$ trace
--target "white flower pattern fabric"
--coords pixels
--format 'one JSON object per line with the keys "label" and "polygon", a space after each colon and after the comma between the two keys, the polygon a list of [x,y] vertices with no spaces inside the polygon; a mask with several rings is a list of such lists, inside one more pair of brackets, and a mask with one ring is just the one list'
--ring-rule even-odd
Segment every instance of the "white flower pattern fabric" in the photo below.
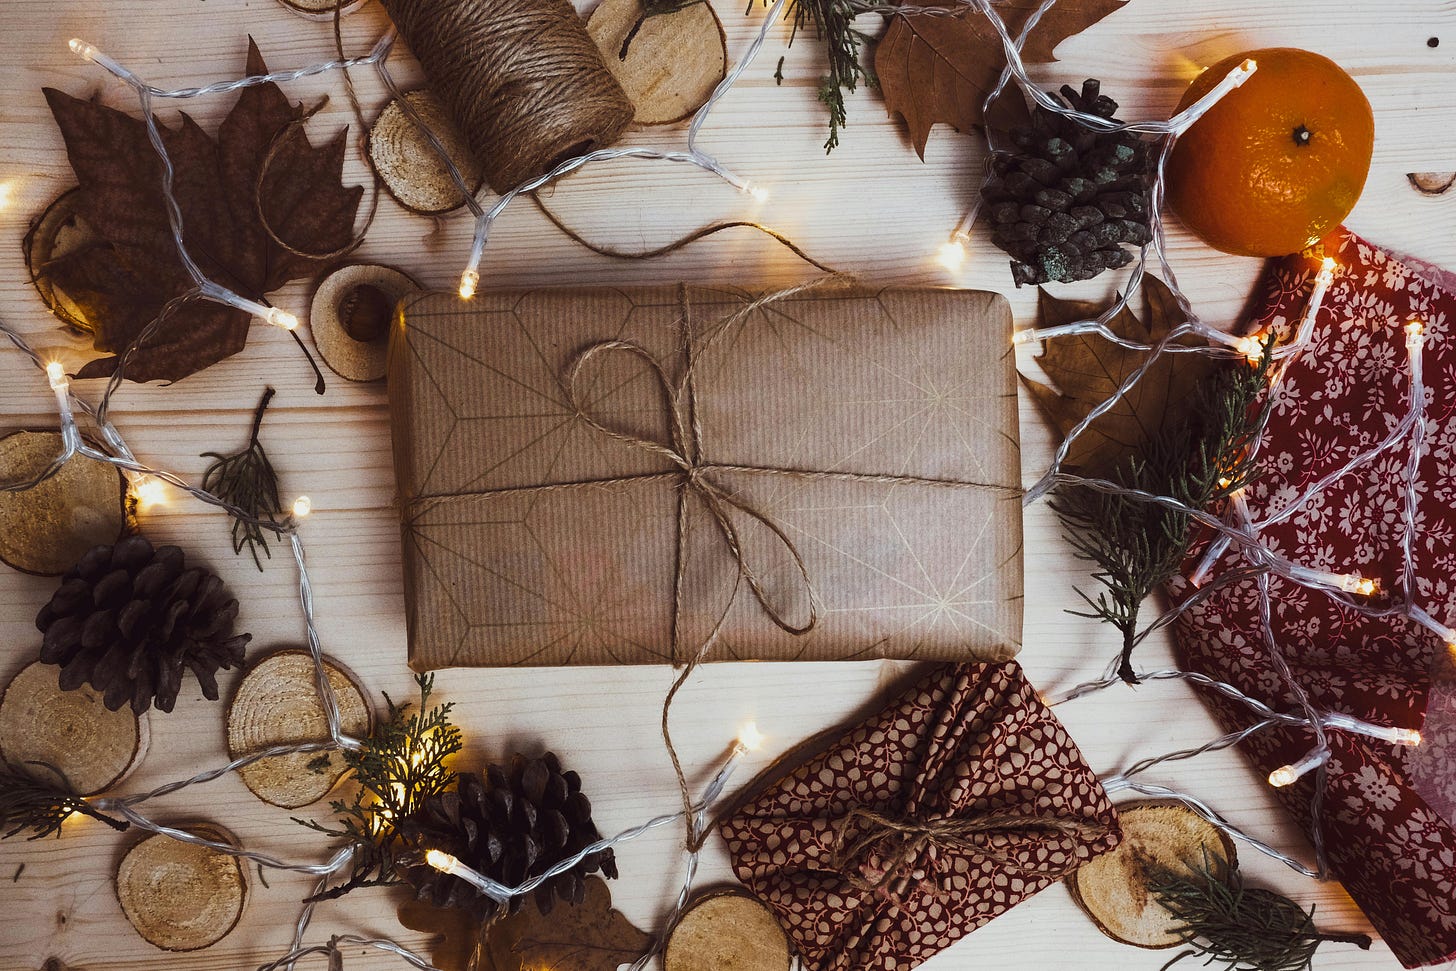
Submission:
{"label": "white flower pattern fabric", "polygon": [[[1413,319],[1424,324],[1423,364],[1427,395],[1425,450],[1418,464],[1414,601],[1443,623],[1456,626],[1456,475],[1456,297],[1376,246],[1342,229],[1324,247],[1340,266],[1317,318],[1313,344],[1295,358],[1273,396],[1272,413],[1260,455],[1260,474],[1244,493],[1254,520],[1286,507],[1320,478],[1381,441],[1409,411],[1409,370],[1404,326]],[[1426,759],[1419,793],[1414,770],[1422,752],[1332,729],[1332,756],[1324,775],[1312,773],[1279,793],[1288,810],[1310,831],[1314,786],[1324,782],[1320,827],[1331,867],[1406,968],[1456,958],[1456,828],[1449,817],[1451,801],[1430,803],[1422,792],[1456,793],[1456,758],[1433,768]],[[1432,685],[1431,671],[1446,652],[1440,638],[1402,617],[1371,618],[1333,596],[1271,577],[1272,640],[1315,706],[1386,726],[1422,729]],[[1266,545],[1299,565],[1377,578],[1391,598],[1402,599],[1402,545],[1409,438],[1338,481],[1287,519],[1260,531]],[[1184,613],[1176,629],[1183,666],[1227,682],[1280,710],[1299,713],[1295,698],[1274,669],[1262,626],[1257,582],[1245,579],[1230,583]],[[1271,264],[1257,298],[1251,332],[1271,327],[1286,335],[1302,318],[1317,264],[1308,256],[1296,256]],[[1313,746],[1311,731],[1280,728],[1256,734],[1242,748],[1263,773],[1297,760]],[[1210,693],[1204,696],[1229,730],[1249,725],[1249,710]],[[1248,563],[1235,551],[1226,554],[1205,583]],[[1181,577],[1171,588],[1178,600],[1194,591]],[[1189,569],[1203,554],[1196,548]]]}

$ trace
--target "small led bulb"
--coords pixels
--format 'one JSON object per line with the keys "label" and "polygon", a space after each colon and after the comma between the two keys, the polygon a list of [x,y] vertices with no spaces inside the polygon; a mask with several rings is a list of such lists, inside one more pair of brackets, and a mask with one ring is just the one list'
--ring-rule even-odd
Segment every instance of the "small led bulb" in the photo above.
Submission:
{"label": "small led bulb", "polygon": [[1353,592],[1362,596],[1371,596],[1376,592],[1378,584],[1375,580],[1368,578],[1359,578],[1355,584]]}
{"label": "small led bulb", "polygon": [[962,269],[967,256],[965,247],[958,237],[941,245],[937,255],[937,260],[944,268],[953,273],[957,273]]}
{"label": "small led bulb", "polygon": [[1332,257],[1324,257],[1321,262],[1321,273],[1332,275],[1337,266],[1337,262]]}
{"label": "small led bulb", "polygon": [[302,518],[307,516],[311,513],[313,508],[311,500],[308,496],[304,495],[298,497],[293,504],[292,509],[293,515],[298,518]]}
{"label": "small led bulb", "polygon": [[451,855],[435,849],[430,849],[425,856],[426,862],[433,868],[441,872],[451,873],[460,866],[458,859]]}
{"label": "small led bulb", "polygon": [[1257,363],[1262,359],[1264,352],[1264,341],[1260,335],[1250,335],[1238,339],[1234,349],[1252,363]]}
{"label": "small led bulb", "polygon": [[745,182],[742,191],[749,195],[757,202],[761,203],[767,200],[769,195],[768,190],[751,182]]}
{"label": "small led bulb", "polygon": [[472,299],[476,293],[480,278],[478,271],[471,269],[465,271],[461,277],[459,287],[459,295],[461,299],[466,300]]}
{"label": "small led bulb", "polygon": [[47,363],[45,368],[50,387],[54,390],[63,390],[70,385],[63,365],[55,360]]}
{"label": "small led bulb", "polygon": [[750,721],[743,725],[737,737],[738,744],[746,751],[756,751],[762,747],[765,737],[758,729],[755,722]]}
{"label": "small led bulb", "polygon": [[265,319],[267,323],[287,331],[295,331],[299,325],[299,320],[295,315],[280,308],[275,307],[269,309]]}
{"label": "small led bulb", "polygon": [[14,189],[14,182],[7,181],[0,184],[0,209],[8,208],[12,200]]}
{"label": "small led bulb", "polygon": [[99,49],[79,38],[72,38],[69,42],[69,48],[75,54],[89,61],[94,61],[99,53]]}
{"label": "small led bulb", "polygon": [[1277,788],[1287,787],[1297,781],[1298,776],[1293,766],[1286,765],[1275,770],[1269,774],[1268,781],[1271,786]]}
{"label": "small led bulb", "polygon": [[1394,735],[1396,744],[1411,746],[1419,746],[1422,742],[1423,738],[1422,734],[1419,730],[1411,729],[1396,729]]}
{"label": "small led bulb", "polygon": [[147,476],[134,483],[131,491],[139,509],[144,510],[151,507],[165,504],[168,499],[168,493],[167,484],[162,480],[151,476]]}
{"label": "small led bulb", "polygon": [[1422,321],[1418,320],[1411,320],[1405,325],[1406,343],[1408,347],[1413,348],[1419,347],[1423,344],[1424,338],[1424,325]]}

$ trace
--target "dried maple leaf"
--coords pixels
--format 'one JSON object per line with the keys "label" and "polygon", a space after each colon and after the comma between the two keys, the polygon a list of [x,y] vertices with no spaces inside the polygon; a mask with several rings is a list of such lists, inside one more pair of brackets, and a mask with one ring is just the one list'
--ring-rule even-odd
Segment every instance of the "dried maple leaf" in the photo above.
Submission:
{"label": "dried maple leaf", "polygon": [[[875,69],[888,111],[904,118],[917,153],[922,159],[932,125],[941,121],[965,133],[983,124],[982,105],[1006,64],[1000,37],[981,12],[959,0],[927,0],[924,6],[960,7],[952,15],[894,15],[876,50]],[[1128,0],[1059,0],[1034,27],[1021,54],[1026,64],[1054,62],[1053,52],[1057,45],[1121,8]],[[1012,36],[1016,38],[1041,0],[1008,0],[995,6]],[[995,127],[1009,127],[1026,107],[1010,83],[1011,91],[997,101]]]}
{"label": "dried maple leaf", "polygon": [[432,964],[441,971],[469,971],[469,964],[478,942],[482,925],[466,911],[458,908],[437,907],[425,901],[411,900],[398,906],[397,915],[402,925],[408,929],[433,935],[429,942]]}
{"label": "dried maple leaf", "polygon": [[[1073,443],[1064,467],[1090,475],[1104,475],[1124,457],[1136,453],[1163,425],[1178,421],[1193,404],[1196,396],[1187,393],[1209,374],[1217,363],[1207,354],[1163,353],[1125,398],[1093,422]],[[1048,386],[1022,377],[1023,384],[1041,414],[1059,437],[1065,437],[1091,410],[1115,394],[1126,378],[1146,361],[1146,353],[1125,349],[1096,335],[1076,335],[1044,342],[1042,353],[1035,359],[1054,386]],[[1126,308],[1107,325],[1118,336],[1153,345],[1185,319],[1167,286],[1149,274],[1143,277],[1144,320],[1140,320]],[[1039,302],[1039,327],[1053,327],[1098,315],[1106,306],[1087,302],[1056,299],[1042,290]],[[1191,337],[1181,342],[1190,345],[1199,343]]]}
{"label": "dried maple leaf", "polygon": [[[346,129],[324,146],[313,148],[302,129],[303,108],[291,104],[275,84],[245,87],[213,139],[183,112],[178,129],[161,126],[162,140],[175,168],[174,193],[181,211],[187,249],[205,276],[255,301],[289,281],[311,275],[327,259],[350,245],[362,188],[341,185]],[[96,241],[37,268],[37,273],[65,292],[79,307],[98,350],[121,354],[171,299],[193,287],[174,246],[161,191],[161,163],[147,137],[144,121],[108,107],[48,88],[44,90],[79,182],[74,211],[95,234]],[[195,299],[178,308],[129,358],[124,376],[135,381],[178,380],[243,349],[251,319],[246,312]],[[78,377],[108,376],[117,368],[117,356],[89,362]],[[249,76],[268,73],[263,58],[250,38],[246,69]]]}
{"label": "dried maple leaf", "polygon": [[620,965],[634,961],[643,954],[651,943],[651,937],[631,924],[624,916],[611,908],[610,892],[605,882],[595,877],[586,879],[585,899],[579,905],[554,907],[548,917],[543,917],[534,905],[529,904],[516,914],[496,921],[487,931],[481,971],[532,971],[548,967],[552,971],[615,971]]}

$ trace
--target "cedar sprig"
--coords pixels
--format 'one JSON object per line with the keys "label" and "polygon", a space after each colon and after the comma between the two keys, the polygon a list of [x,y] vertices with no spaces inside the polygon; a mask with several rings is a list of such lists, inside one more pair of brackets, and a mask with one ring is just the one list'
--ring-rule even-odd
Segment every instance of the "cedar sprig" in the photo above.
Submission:
{"label": "cedar sprig", "polygon": [[201,455],[217,460],[203,473],[202,488],[247,514],[253,521],[233,517],[232,537],[235,554],[240,554],[244,545],[248,545],[259,571],[262,567],[258,554],[259,547],[271,559],[263,521],[277,525],[281,507],[277,475],[259,438],[260,427],[265,411],[276,391],[271,387],[267,387],[255,411],[248,446],[241,451],[230,455],[207,451]]}
{"label": "cedar sprig", "polygon": [[[1256,471],[1252,447],[1267,420],[1271,403],[1266,393],[1273,346],[1272,336],[1254,367],[1241,361],[1216,369],[1193,390],[1196,402],[1185,419],[1157,429],[1140,452],[1124,459],[1105,476],[1118,486],[1172,499],[1200,511],[1229,498],[1249,485]],[[1105,589],[1094,598],[1078,589],[1089,610],[1072,612],[1112,624],[1123,634],[1118,673],[1125,682],[1137,683],[1130,656],[1150,630],[1138,631],[1141,602],[1175,574],[1186,558],[1195,533],[1188,513],[1134,497],[1103,493],[1073,481],[1059,488],[1052,507],[1069,531],[1068,540],[1079,557],[1097,564],[1093,578]]]}
{"label": "cedar sprig", "polygon": [[448,789],[457,775],[446,763],[463,747],[461,732],[448,719],[454,703],[427,708],[433,688],[433,675],[416,675],[420,696],[419,708],[410,714],[411,704],[397,705],[385,694],[389,714],[357,751],[344,751],[343,758],[359,786],[351,803],[335,799],[329,805],[338,819],[339,828],[330,828],[313,821],[295,820],[312,829],[354,843],[355,851],[350,877],[342,884],[317,895],[312,900],[335,899],[362,887],[395,885],[401,882],[395,867],[396,822],[416,812],[427,798]]}
{"label": "cedar sprig", "polygon": [[1204,967],[1223,961],[1225,971],[1309,971],[1317,947],[1324,942],[1350,943],[1368,951],[1372,939],[1366,934],[1325,934],[1314,928],[1314,906],[1306,912],[1296,902],[1276,892],[1260,888],[1246,888],[1237,869],[1220,876],[1214,873],[1205,855],[1204,864],[1185,876],[1168,872],[1155,876],[1150,888],[1160,905],[1179,922],[1173,929],[1187,948],[1163,966],[1163,971],[1187,957],[1204,957]]}
{"label": "cedar sprig", "polygon": [[[54,833],[59,835],[64,821],[74,813],[81,813],[101,821],[119,831],[127,830],[129,823],[108,816],[94,808],[67,784],[47,780],[7,761],[0,760],[0,828],[5,830],[0,839],[8,839],[28,829],[32,831],[31,840],[41,839]],[[49,769],[64,780],[60,773],[43,763],[27,762],[26,764]]]}
{"label": "cedar sprig", "polygon": [[[829,136],[825,143],[826,155],[839,145],[839,130],[847,124],[846,92],[854,92],[862,82],[871,87],[878,86],[878,79],[862,60],[865,46],[873,41],[870,35],[853,27],[855,18],[861,14],[893,10],[898,4],[885,0],[790,0],[791,25],[790,47],[801,31],[814,30],[816,37],[825,43],[829,69],[819,85],[818,96],[829,112]],[[774,77],[782,81],[782,60]],[[749,0],[748,13],[752,10],[753,0]],[[766,7],[771,0],[763,0]]]}

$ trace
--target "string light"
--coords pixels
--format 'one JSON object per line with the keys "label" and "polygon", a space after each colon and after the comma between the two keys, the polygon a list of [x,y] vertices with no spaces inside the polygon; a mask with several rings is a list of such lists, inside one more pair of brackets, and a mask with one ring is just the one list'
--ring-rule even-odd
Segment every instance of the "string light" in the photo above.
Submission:
{"label": "string light", "polygon": [[1305,775],[1325,764],[1330,759],[1330,752],[1326,749],[1317,749],[1297,762],[1277,768],[1268,775],[1268,783],[1274,788],[1283,788],[1292,784]]}
{"label": "string light", "polygon": [[1423,323],[1419,320],[1412,320],[1405,325],[1406,342],[1407,348],[1414,351],[1419,349],[1423,346],[1425,333]]}
{"label": "string light", "polygon": [[758,728],[755,722],[750,721],[744,724],[737,737],[737,744],[747,751],[757,751],[761,749],[765,741],[765,737]]}
{"label": "string light", "polygon": [[139,509],[144,511],[150,508],[166,504],[169,497],[167,484],[163,480],[153,476],[142,476],[132,483],[131,494]]}
{"label": "string light", "polygon": [[459,288],[459,297],[464,300],[470,300],[475,296],[481,275],[475,269],[468,269],[462,273]]}
{"label": "string light", "polygon": [[762,186],[754,184],[750,181],[744,183],[742,190],[756,202],[761,203],[765,202],[769,196],[768,190]]}
{"label": "string light", "polygon": [[967,257],[966,243],[968,238],[965,234],[958,232],[939,248],[937,260],[944,268],[953,273],[958,273],[963,267]]}
{"label": "string light", "polygon": [[311,499],[306,495],[300,495],[294,502],[292,506],[292,512],[294,517],[299,518],[307,517],[313,510],[313,505]]}
{"label": "string light", "polygon": [[11,181],[0,182],[0,210],[7,208],[13,200],[14,183]]}

